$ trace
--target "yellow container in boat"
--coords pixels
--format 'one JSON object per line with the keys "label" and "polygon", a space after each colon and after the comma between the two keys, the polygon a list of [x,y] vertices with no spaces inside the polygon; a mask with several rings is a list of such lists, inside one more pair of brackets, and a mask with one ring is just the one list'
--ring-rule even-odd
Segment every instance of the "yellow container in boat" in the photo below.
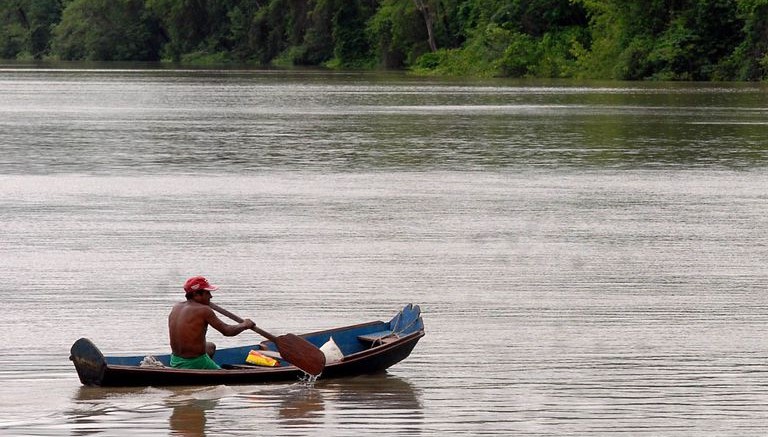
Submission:
{"label": "yellow container in boat", "polygon": [[247,363],[260,366],[275,367],[279,366],[279,362],[273,358],[264,355],[252,349],[246,359]]}

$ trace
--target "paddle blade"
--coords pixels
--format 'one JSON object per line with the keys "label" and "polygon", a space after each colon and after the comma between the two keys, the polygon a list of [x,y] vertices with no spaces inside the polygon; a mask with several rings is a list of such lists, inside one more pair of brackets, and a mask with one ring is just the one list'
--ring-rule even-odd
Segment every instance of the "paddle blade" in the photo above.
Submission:
{"label": "paddle blade", "polygon": [[275,338],[275,344],[282,358],[307,373],[314,376],[319,375],[323,370],[325,366],[325,355],[315,346],[303,338],[293,334],[285,334]]}

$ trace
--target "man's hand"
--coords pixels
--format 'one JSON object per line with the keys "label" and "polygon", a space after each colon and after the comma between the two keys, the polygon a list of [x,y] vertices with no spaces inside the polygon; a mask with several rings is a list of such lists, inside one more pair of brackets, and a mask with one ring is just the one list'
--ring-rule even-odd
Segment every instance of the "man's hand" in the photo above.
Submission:
{"label": "man's hand", "polygon": [[245,329],[251,329],[255,327],[255,323],[250,319],[244,319],[243,322],[244,326],[245,324]]}

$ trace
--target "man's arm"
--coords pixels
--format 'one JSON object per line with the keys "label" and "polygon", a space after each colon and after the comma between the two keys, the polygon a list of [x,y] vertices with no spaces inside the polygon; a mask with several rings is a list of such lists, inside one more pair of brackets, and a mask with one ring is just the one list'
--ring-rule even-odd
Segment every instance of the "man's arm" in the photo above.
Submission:
{"label": "man's arm", "polygon": [[209,325],[225,336],[236,336],[245,330],[253,328],[255,326],[254,322],[249,319],[242,320],[244,321],[236,325],[230,325],[225,323],[218,318],[212,309],[207,308],[207,315],[206,320]]}

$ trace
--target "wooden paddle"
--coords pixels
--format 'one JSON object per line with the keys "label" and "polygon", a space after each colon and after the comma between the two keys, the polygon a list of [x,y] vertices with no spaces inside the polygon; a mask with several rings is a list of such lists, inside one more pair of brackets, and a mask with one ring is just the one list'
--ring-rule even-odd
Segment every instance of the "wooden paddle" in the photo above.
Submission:
{"label": "wooden paddle", "polygon": [[[310,375],[319,375],[325,367],[325,354],[305,339],[294,334],[287,334],[279,336],[275,336],[255,326],[251,329],[274,343],[282,358]],[[237,322],[242,323],[243,319],[213,303],[208,303],[212,309]]]}

